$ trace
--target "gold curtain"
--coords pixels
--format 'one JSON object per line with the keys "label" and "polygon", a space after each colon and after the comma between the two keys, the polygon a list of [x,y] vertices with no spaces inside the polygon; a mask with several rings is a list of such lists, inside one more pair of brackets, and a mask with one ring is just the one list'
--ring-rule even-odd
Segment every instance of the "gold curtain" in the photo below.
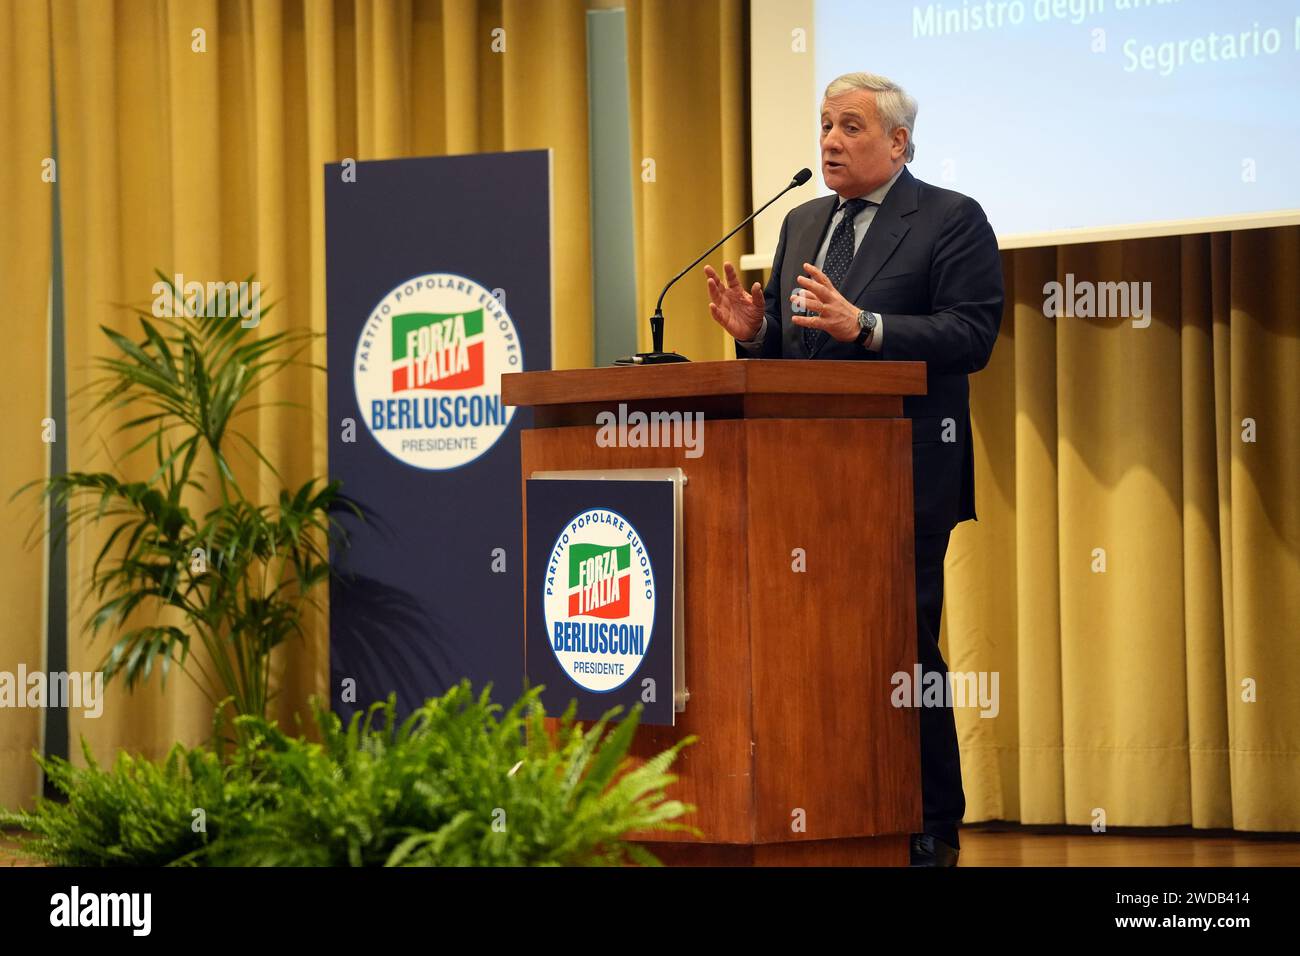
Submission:
{"label": "gold curtain", "polygon": [[[748,3],[738,0],[627,0],[638,316],[638,349],[647,350],[652,346],[648,318],[665,283],[746,216],[750,202],[747,96]],[[677,351],[696,361],[735,357],[732,341],[710,317],[702,265],[672,288],[664,302],[666,351]],[[724,258],[736,264],[752,243],[747,227],[706,260],[721,273]]]}
{"label": "gold curtain", "polygon": [[[48,360],[53,178],[59,171],[53,165],[48,8],[43,4],[6,0],[0,7],[0,190],[4,202],[5,226],[0,231],[0,282],[5,308],[3,323],[6,357],[4,373],[4,413],[0,418],[0,591],[5,619],[0,624],[0,672],[17,676],[20,666],[29,671],[45,670],[46,550],[38,536],[35,547],[26,546],[25,536],[37,514],[29,499],[9,500],[18,487],[44,476],[49,466],[49,438],[66,441],[64,423],[56,422],[52,436],[43,422],[49,414]],[[38,770],[30,755],[40,744],[45,713],[37,708],[0,709],[0,807],[13,807],[28,800],[38,787]]]}
{"label": "gold curtain", "polygon": [[[39,157],[49,155],[49,17],[52,24],[63,212],[69,390],[84,386],[104,345],[100,324],[135,335],[134,321],[120,303],[149,304],[155,267],[195,279],[240,279],[254,272],[276,306],[259,329],[325,328],[323,164],[342,160],[552,147],[556,318],[554,356],[557,367],[588,366],[592,358],[587,146],[585,5],[579,0],[54,0],[48,4],[8,0],[0,11],[6,87],[3,144],[4,182],[30,230],[6,232],[3,278],[16,312],[9,342],[44,359],[49,264],[49,187],[40,181]],[[156,679],[129,697],[114,683],[99,720],[69,714],[74,753],[83,734],[101,759],[120,746],[157,757],[175,741],[205,738],[211,715],[198,689],[174,674],[161,694]],[[251,416],[244,429],[292,485],[326,471],[325,378],[304,371],[275,377],[262,400],[294,400],[308,406],[301,414],[268,407]],[[0,660],[41,660],[41,557],[6,539],[0,554],[6,574],[6,605],[22,636],[6,630]],[[6,419],[5,488],[43,473],[45,446],[38,441],[44,398],[44,360],[22,363],[21,407]],[[307,641],[276,652],[279,695],[272,715],[285,718],[327,687],[327,640],[324,622],[313,616]],[[74,539],[69,550],[70,670],[92,670],[108,644],[87,644],[80,594],[101,534]],[[6,719],[0,740],[1,804],[22,804],[35,788],[29,753],[37,741],[33,728]],[[70,469],[104,468],[128,447],[111,429],[128,415],[110,419],[92,433],[73,402],[67,429]],[[273,476],[250,455],[235,468],[241,481],[269,490]],[[28,501],[21,510],[25,522],[36,512]],[[313,357],[324,363],[323,341]]]}
{"label": "gold curtain", "polygon": [[[999,671],[1002,709],[992,720],[971,706],[957,710],[969,822],[1001,818],[1039,824],[1173,825],[1265,831],[1300,830],[1300,361],[1300,229],[1292,227],[1017,251],[1003,254],[1009,306],[991,364],[972,378],[979,521],[958,526],[947,559],[945,626],[949,666],[956,671]],[[1074,280],[1149,282],[1154,317],[1146,329],[1120,319],[1044,317],[1045,284]]]}

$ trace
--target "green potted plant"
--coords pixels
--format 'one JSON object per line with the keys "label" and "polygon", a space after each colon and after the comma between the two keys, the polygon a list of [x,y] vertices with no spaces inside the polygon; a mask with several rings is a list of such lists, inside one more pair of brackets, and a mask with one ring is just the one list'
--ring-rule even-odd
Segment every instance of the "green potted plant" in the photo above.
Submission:
{"label": "green potted plant", "polygon": [[626,756],[639,720],[640,705],[623,722],[611,725],[605,718],[588,727],[575,722],[573,704],[548,730],[537,687],[506,709],[491,702],[489,688],[475,695],[464,681],[398,721],[394,696],[353,715],[348,722],[315,705],[316,741],[284,733],[275,723],[254,715],[235,717],[237,745],[225,761],[209,746],[186,748],[178,743],[165,760],[156,763],[121,752],[112,767],[98,767],[89,751],[84,769],[57,758],[41,759],[43,769],[67,801],[41,800],[32,813],[0,813],[0,825],[18,825],[28,833],[15,852],[54,866],[535,866],[657,864],[657,858],[634,837],[656,831],[699,831],[679,821],[695,808],[667,797],[666,789],[676,778],[668,771],[680,750],[695,740],[690,736],[645,762]]}
{"label": "green potted plant", "polygon": [[[139,317],[139,336],[132,338],[101,325],[112,351],[95,363],[100,374],[84,388],[92,413],[131,413],[114,429],[131,437],[127,458],[141,451],[151,458],[131,476],[112,472],[68,472],[37,483],[50,503],[66,507],[66,519],[53,535],[97,525],[111,527],[92,565],[87,596],[97,602],[86,623],[91,636],[109,630],[115,637],[101,664],[107,682],[120,675],[130,689],[158,670],[163,681],[173,665],[189,675],[215,705],[224,698],[236,714],[265,716],[270,690],[271,650],[301,630],[302,611],[330,573],[329,546],[347,542],[337,519],[344,512],[361,513],[336,482],[314,477],[296,488],[283,488],[269,501],[259,500],[241,486],[231,465],[232,446],[251,452],[279,479],[275,466],[239,427],[240,418],[260,406],[252,398],[268,377],[291,365],[312,366],[302,358],[315,335],[307,330],[253,331],[272,307],[256,303],[259,321],[249,325],[236,297],[189,295],[159,271],[169,308],[133,309]],[[207,654],[193,654],[195,639]]]}

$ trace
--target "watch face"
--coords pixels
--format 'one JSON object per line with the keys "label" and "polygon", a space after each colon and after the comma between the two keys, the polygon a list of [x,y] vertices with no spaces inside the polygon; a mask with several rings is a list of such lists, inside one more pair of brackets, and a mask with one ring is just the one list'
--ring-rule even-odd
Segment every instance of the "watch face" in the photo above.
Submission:
{"label": "watch face", "polygon": [[860,332],[857,340],[857,344],[864,345],[872,335],[874,327],[873,316],[868,312],[864,310],[859,312],[858,321]]}

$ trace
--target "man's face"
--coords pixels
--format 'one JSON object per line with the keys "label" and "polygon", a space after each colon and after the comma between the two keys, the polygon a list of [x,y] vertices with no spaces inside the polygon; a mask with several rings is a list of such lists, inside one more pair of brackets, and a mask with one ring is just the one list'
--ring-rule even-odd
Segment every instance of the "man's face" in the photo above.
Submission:
{"label": "man's face", "polygon": [[826,185],[844,199],[864,195],[884,184],[903,163],[907,134],[905,130],[885,131],[877,114],[874,91],[852,90],[822,101],[820,142],[823,177]]}

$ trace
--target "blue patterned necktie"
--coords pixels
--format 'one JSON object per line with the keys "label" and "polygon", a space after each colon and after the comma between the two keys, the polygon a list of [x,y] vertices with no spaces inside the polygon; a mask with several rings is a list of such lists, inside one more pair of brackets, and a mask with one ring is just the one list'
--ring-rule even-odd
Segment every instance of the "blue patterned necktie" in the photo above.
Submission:
{"label": "blue patterned necktie", "polygon": [[[834,287],[838,290],[847,274],[855,252],[854,220],[859,213],[871,203],[867,200],[856,198],[842,203],[843,214],[831,237],[822,270]],[[806,328],[802,329],[804,343],[810,357],[814,354],[827,334],[823,330]]]}

